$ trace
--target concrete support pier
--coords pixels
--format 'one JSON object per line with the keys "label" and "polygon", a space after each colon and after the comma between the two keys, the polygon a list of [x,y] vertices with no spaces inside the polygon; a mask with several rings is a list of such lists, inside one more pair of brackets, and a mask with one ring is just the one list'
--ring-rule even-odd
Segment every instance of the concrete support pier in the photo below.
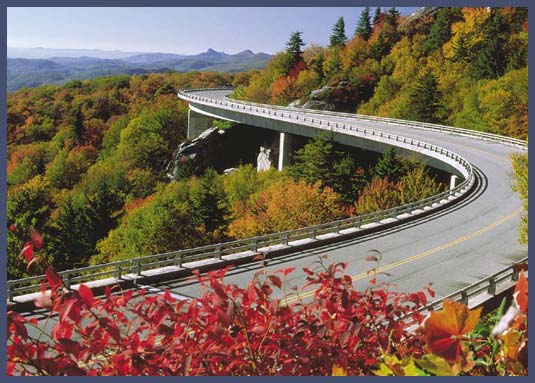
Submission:
{"label": "concrete support pier", "polygon": [[278,167],[279,172],[286,166],[290,165],[290,156],[292,148],[291,142],[292,140],[291,134],[281,132],[279,136],[279,150]]}
{"label": "concrete support pier", "polygon": [[210,128],[211,128],[214,120],[214,118],[203,114],[198,113],[190,109],[189,108],[188,115],[188,125],[187,138],[192,139],[197,138],[201,133]]}

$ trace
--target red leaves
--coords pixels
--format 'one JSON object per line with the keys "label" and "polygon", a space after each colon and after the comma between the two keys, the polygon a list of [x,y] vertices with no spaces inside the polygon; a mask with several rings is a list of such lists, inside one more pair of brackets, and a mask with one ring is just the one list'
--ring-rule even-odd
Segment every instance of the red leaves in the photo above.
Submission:
{"label": "red leaves", "polygon": [[91,289],[85,285],[84,284],[80,284],[78,290],[78,294],[83,303],[88,307],[91,307],[93,303],[93,294]]}
{"label": "red leaves", "polygon": [[[445,302],[443,311],[431,313],[423,325],[423,334],[409,332],[402,317],[421,322],[421,315],[416,310],[426,303],[426,293],[394,293],[377,284],[362,292],[354,291],[352,277],[344,274],[345,263],[332,264],[323,272],[305,271],[311,289],[298,292],[304,299],[290,305],[282,305],[289,297],[279,297],[280,291],[273,292],[272,286],[283,288],[283,278],[293,272],[292,268],[281,270],[272,275],[259,274],[244,288],[223,283],[224,272],[211,272],[198,277],[207,291],[200,297],[187,302],[174,299],[169,292],[162,294],[141,294],[132,290],[112,294],[112,288],[105,289],[106,299],[95,298],[91,289],[82,283],[76,291],[63,290],[60,276],[50,267],[46,272],[46,279],[54,292],[49,296],[43,295],[35,301],[41,307],[53,306],[52,312],[59,314],[59,320],[52,328],[51,335],[55,342],[31,339],[26,328],[27,319],[8,313],[11,345],[8,349],[10,360],[39,364],[39,368],[48,374],[125,375],[331,375],[370,375],[385,353],[396,353],[401,361],[404,357],[422,358],[425,340],[430,351],[455,363],[463,352],[464,337],[473,329],[479,317],[479,311],[471,312],[463,305],[453,302]],[[523,305],[525,290],[521,276],[516,296],[519,305]],[[8,366],[13,371],[21,371],[18,366]],[[512,350],[519,354],[520,346]]]}
{"label": "red leaves", "polygon": [[[34,254],[34,250],[40,250],[43,244],[43,240],[41,235],[38,231],[33,231],[31,235],[31,241],[26,241],[20,254],[24,256],[27,262],[32,262]],[[16,225],[11,225],[9,228],[10,231],[16,231]],[[29,263],[28,269],[30,265]]]}
{"label": "red leaves", "polygon": [[121,338],[120,331],[116,324],[115,324],[110,320],[107,318],[99,318],[99,323],[115,341],[119,343],[121,342]]}
{"label": "red leaves", "polygon": [[45,270],[45,275],[48,283],[51,288],[52,292],[53,291],[62,286],[62,280],[61,278],[55,271],[52,267],[48,267],[46,271]]}
{"label": "red leaves", "polygon": [[23,255],[24,256],[27,262],[29,262],[32,260],[34,253],[33,244],[29,241],[27,241],[24,245],[23,250],[22,248],[21,255]]}
{"label": "red leaves", "polygon": [[431,312],[424,322],[423,326],[425,337],[429,350],[434,354],[442,357],[450,362],[455,362],[462,356],[462,336],[472,332],[479,319],[482,308],[470,311],[466,305],[449,300],[445,300],[442,311]]}

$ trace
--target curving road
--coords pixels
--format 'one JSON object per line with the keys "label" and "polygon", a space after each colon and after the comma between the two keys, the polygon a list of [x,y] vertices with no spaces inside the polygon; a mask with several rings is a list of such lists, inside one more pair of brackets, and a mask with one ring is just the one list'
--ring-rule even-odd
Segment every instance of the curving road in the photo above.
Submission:
{"label": "curving road", "polygon": [[[401,291],[413,291],[421,289],[431,282],[439,298],[486,277],[527,256],[528,248],[518,243],[518,229],[522,211],[520,198],[510,188],[510,153],[524,151],[506,145],[457,135],[337,116],[332,116],[317,114],[317,118],[334,122],[351,123],[360,127],[387,132],[441,146],[462,156],[470,162],[475,170],[477,181],[474,191],[464,200],[446,209],[395,227],[353,239],[272,259],[264,266],[259,262],[233,267],[227,275],[227,282],[243,285],[252,279],[255,273],[264,268],[270,272],[287,267],[297,267],[287,280],[290,285],[303,286],[305,277],[301,269],[305,267],[319,267],[319,256],[325,254],[329,257],[323,263],[348,262],[347,272],[352,275],[357,289],[367,287],[369,278],[365,273],[376,265],[364,260],[371,250],[378,250],[382,256],[379,267],[389,275],[383,274],[379,278],[395,285],[394,289]],[[188,279],[157,284],[153,286],[162,289],[168,288],[174,293],[190,297],[199,296],[201,292],[197,284]],[[223,100],[229,90],[205,90],[192,93],[210,100]],[[304,112],[291,111],[292,117],[305,117]],[[306,298],[313,293],[305,291],[302,295]],[[313,111],[307,110],[307,119]],[[211,107],[212,115],[218,116]]]}

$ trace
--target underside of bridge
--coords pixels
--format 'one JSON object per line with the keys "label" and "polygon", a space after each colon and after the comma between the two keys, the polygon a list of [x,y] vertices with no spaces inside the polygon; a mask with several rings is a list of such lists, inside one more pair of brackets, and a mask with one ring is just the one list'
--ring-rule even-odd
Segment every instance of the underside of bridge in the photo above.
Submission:
{"label": "underside of bridge", "polygon": [[[252,129],[259,128],[266,129],[278,133],[277,141],[271,145],[273,155],[273,166],[280,170],[292,163],[292,153],[307,142],[302,138],[314,138],[323,131],[308,126],[246,114],[213,107],[208,105],[190,103],[188,130],[188,138],[193,139],[212,126],[214,119],[225,120],[245,125]],[[396,151],[399,155],[409,158],[416,158],[430,167],[438,170],[440,178],[449,183],[455,181],[445,180],[445,173],[456,177],[456,183],[460,182],[463,178],[459,171],[447,163],[432,157],[418,154],[411,150],[397,146]],[[334,141],[345,146],[379,154],[384,153],[392,145],[351,135],[333,132]]]}

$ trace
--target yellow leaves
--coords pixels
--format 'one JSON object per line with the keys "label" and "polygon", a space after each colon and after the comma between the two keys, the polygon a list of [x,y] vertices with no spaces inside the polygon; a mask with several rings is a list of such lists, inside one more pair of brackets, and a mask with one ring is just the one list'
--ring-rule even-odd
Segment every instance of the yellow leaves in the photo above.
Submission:
{"label": "yellow leaves", "polygon": [[332,376],[347,376],[347,373],[344,368],[335,364],[333,364],[332,369]]}
{"label": "yellow leaves", "polygon": [[414,360],[412,357],[404,358],[401,361],[396,355],[384,355],[383,358],[385,362],[381,363],[378,370],[374,371],[374,374],[378,376],[425,376],[426,374],[416,365]]}
{"label": "yellow leaves", "polygon": [[482,308],[470,311],[466,305],[449,300],[445,300],[442,311],[431,312],[423,324],[424,334],[427,344],[428,349],[434,354],[443,358],[452,363],[459,361],[463,354],[462,345],[462,336],[471,333],[479,320]]}

